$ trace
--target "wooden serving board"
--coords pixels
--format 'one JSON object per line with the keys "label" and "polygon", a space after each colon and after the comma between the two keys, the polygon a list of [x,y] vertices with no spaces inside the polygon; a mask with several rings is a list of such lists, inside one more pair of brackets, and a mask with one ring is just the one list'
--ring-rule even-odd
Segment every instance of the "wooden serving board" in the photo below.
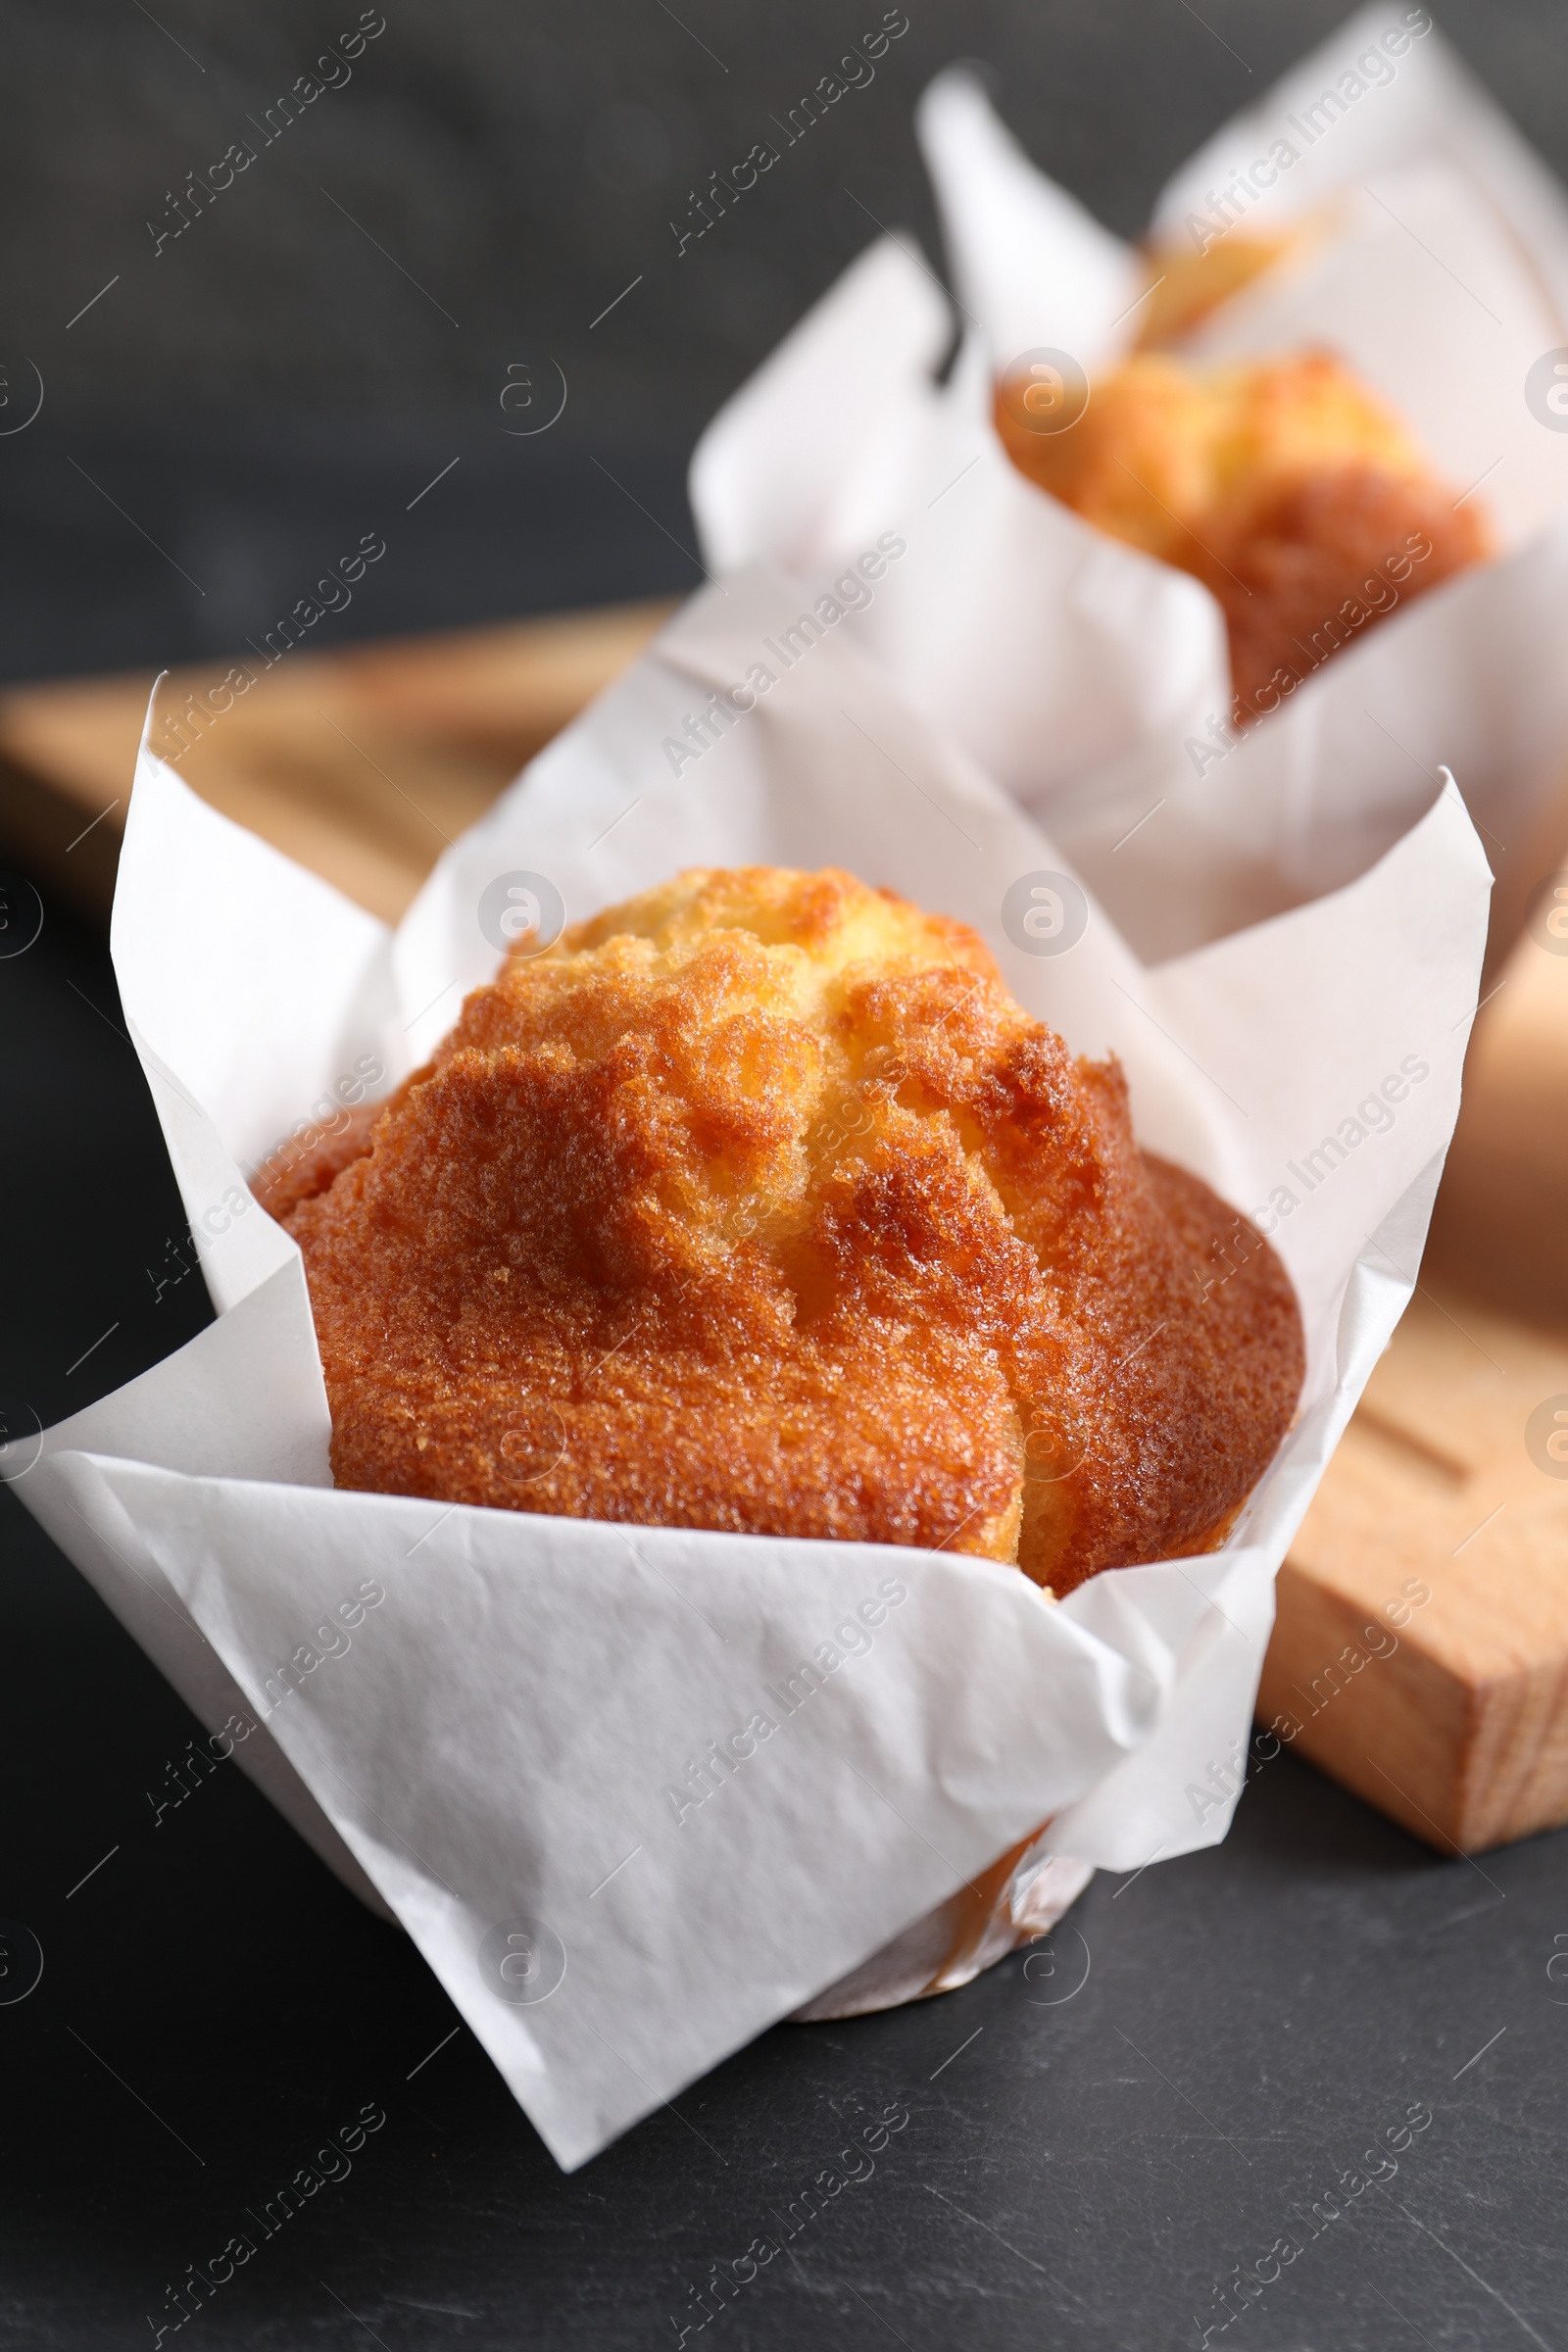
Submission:
{"label": "wooden serving board", "polygon": [[1277,1625],[1265,1666],[1258,1711],[1296,1749],[1442,1851],[1475,1851],[1568,1822],[1568,956],[1547,952],[1528,929],[1512,950],[1473,1034],[1463,1102],[1417,1291],[1329,1469],[1280,1578]]}
{"label": "wooden serving board", "polygon": [[[521,766],[633,659],[674,607],[661,601],[351,648],[337,654],[290,653],[268,667],[254,655],[171,672],[159,687],[153,742],[202,797],[390,922],[399,919],[442,849],[484,810]],[[155,672],[0,689],[0,852],[39,886],[90,916],[107,921],[130,784]],[[255,679],[234,693],[235,671]]]}
{"label": "wooden serving board", "polygon": [[[1568,1821],[1568,1334],[1536,1332],[1461,1291],[1423,1284],[1368,1388],[1280,1576],[1277,1625],[1265,1666],[1257,1711],[1279,1737],[1423,1838],[1448,1852],[1480,1850]],[[1530,1420],[1543,1406],[1561,1458],[1549,1454]]]}
{"label": "wooden serving board", "polygon": [[[1476,1850],[1568,1821],[1568,961],[1525,932],[1476,1026],[1465,1101],[1417,1298],[1375,1376],[1280,1576],[1278,1623],[1264,1670],[1260,1713],[1293,1747],[1442,1851]],[[178,721],[189,740],[174,763],[202,796],[389,921],[399,917],[442,848],[479,814],[529,758],[636,655],[671,608],[646,604],[279,661],[221,708],[227,661],[173,674],[159,689],[159,726]],[[0,691],[0,858],[89,915],[106,920],[134,760],[153,677],[146,673]]]}

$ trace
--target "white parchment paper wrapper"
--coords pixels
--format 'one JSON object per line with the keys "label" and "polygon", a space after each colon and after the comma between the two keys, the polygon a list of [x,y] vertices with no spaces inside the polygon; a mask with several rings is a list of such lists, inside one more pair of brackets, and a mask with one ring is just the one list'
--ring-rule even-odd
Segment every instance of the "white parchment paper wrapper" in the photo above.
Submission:
{"label": "white parchment paper wrapper", "polygon": [[[1377,5],[1363,11],[1196,156],[1159,201],[1153,233],[1185,251],[1225,219],[1211,200],[1262,159],[1273,184],[1248,187],[1240,236],[1312,222],[1309,248],[1217,311],[1186,347],[1204,358],[1330,345],[1410,420],[1442,474],[1490,510],[1500,557],[1394,612],[1313,672],[1233,748],[1228,660],[1220,610],[1200,583],[1111,539],[1026,482],[1008,462],[990,420],[994,377],[1032,348],[1067,350],[1092,372],[1115,362],[1137,336],[1147,267],[1021,154],[968,72],[940,75],[916,119],[945,226],[963,337],[948,381],[935,376],[955,320],[936,279],[908,242],[888,237],[869,248],[717,416],[696,451],[690,482],[707,559],[716,572],[757,560],[781,564],[799,580],[805,612],[890,527],[909,550],[848,626],[921,711],[1054,831],[1146,958],[1197,944],[1236,917],[1203,883],[1212,842],[1242,824],[1252,890],[1282,908],[1357,872],[1410,825],[1446,761],[1487,829],[1513,922],[1559,844],[1537,851],[1568,759],[1568,439],[1526,402],[1528,371],[1568,339],[1568,198],[1520,137],[1420,12]],[[1327,779],[1342,821],[1312,804],[1303,852],[1301,776]]]}
{"label": "white parchment paper wrapper", "polygon": [[[396,936],[209,808],[144,750],[122,850],[113,945],[125,1013],[156,1101],[220,1320],[172,1359],[51,1432],[18,1491],[211,1727],[253,1722],[234,1753],[333,1865],[403,1922],[562,2164],[572,2167],[758,2033],[885,1951],[918,1990],[928,1916],[1047,1822],[1032,1860],[1127,1869],[1217,1839],[1229,1816],[1223,1761],[1246,1737],[1283,1551],[1410,1288],[1453,1115],[1486,919],[1488,869],[1463,804],[1449,787],[1373,867],[1332,896],[1147,971],[1096,905],[1069,953],[1023,954],[999,919],[1010,884],[1062,866],[1061,853],[963,753],[943,744],[841,630],[809,648],[700,760],[673,763],[665,745],[713,691],[745,676],[794,612],[793,587],[760,572],[708,592],[444,858]],[[1082,1050],[1122,1055],[1142,1139],[1267,1216],[1301,1297],[1310,1361],[1300,1419],[1223,1552],[1102,1575],[1057,1606],[1013,1570],[946,1553],[610,1526],[332,1491],[327,1412],[298,1252],[244,1193],[240,1176],[366,1054],[396,1075],[418,1061],[498,959],[475,910],[498,875],[546,874],[574,918],[693,862],[844,863],[981,929],[1019,998]],[[670,1800],[689,1767],[763,1713],[776,1723],[702,1804]],[[1397,1103],[1372,1132],[1355,1114],[1391,1077]],[[1349,1126],[1314,1187],[1289,1171]],[[801,1661],[816,1659],[821,1688],[784,1690]]]}

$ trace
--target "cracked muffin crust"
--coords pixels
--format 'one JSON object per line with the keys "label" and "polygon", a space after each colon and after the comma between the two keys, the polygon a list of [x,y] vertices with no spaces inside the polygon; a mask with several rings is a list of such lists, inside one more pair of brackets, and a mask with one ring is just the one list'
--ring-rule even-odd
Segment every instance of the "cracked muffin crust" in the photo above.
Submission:
{"label": "cracked muffin crust", "polygon": [[1299,1316],[1287,1275],[1262,1238],[1194,1176],[1137,1150],[1119,1066],[1078,1059],[1010,998],[977,935],[840,871],[697,870],[570,929],[545,954],[515,956],[470,998],[430,1064],[263,1198],[302,1247],[331,1407],[333,1476],[344,1487],[606,1520],[951,1548],[1017,1565],[1060,1593],[1099,1569],[1205,1548],[1220,1540],[1289,1426],[1303,1374]]}

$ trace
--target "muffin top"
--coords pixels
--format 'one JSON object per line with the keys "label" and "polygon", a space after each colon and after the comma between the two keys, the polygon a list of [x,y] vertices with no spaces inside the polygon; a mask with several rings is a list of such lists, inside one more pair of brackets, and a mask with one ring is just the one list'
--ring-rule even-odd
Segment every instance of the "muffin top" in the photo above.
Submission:
{"label": "muffin top", "polygon": [[1204,1548],[1220,1539],[1289,1426],[1303,1373],[1299,1318],[1287,1276],[1264,1241],[1197,1179],[1137,1150],[1119,1065],[1079,1059],[1011,999],[978,936],[844,871],[693,870],[565,932],[546,953],[514,953],[493,983],[473,993],[431,1063],[261,1196],[302,1247],[331,1408],[333,1473],[340,1486],[604,1520],[945,1547],[1015,1564],[1060,1592],[1102,1568]]}

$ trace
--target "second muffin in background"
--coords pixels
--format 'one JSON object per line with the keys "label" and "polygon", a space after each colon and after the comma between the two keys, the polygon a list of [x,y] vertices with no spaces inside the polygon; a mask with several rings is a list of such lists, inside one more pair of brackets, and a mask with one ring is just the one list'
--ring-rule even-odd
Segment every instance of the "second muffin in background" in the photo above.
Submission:
{"label": "second muffin in background", "polygon": [[1094,384],[1077,421],[1054,431],[1052,408],[1037,414],[1027,375],[1011,375],[997,388],[995,420],[1010,459],[1028,478],[1107,533],[1196,576],[1210,590],[1226,618],[1237,724],[1268,713],[1327,658],[1383,617],[1494,552],[1481,508],[1459,501],[1435,471],[1403,424],[1340,359],[1325,351],[1202,366],[1164,352],[1136,353]]}

